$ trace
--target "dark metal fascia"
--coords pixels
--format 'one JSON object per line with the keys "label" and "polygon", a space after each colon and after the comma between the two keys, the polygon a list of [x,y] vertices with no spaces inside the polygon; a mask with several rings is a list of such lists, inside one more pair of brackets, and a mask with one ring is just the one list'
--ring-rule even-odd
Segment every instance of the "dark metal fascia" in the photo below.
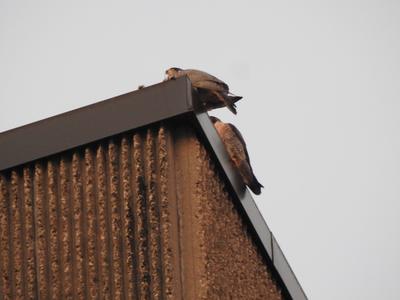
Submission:
{"label": "dark metal fascia", "polygon": [[273,261],[274,266],[288,289],[293,299],[307,299],[304,291],[298,281],[288,262],[281,249],[273,234],[272,235]]}
{"label": "dark metal fascia", "polygon": [[191,84],[188,78],[184,77],[176,80],[172,80],[125,94],[87,106],[52,117],[1,133],[0,134],[0,171],[92,142],[165,119],[186,113],[193,110],[192,94],[187,91],[191,89]]}
{"label": "dark metal fascia", "polygon": [[305,294],[281,250],[275,238],[266,223],[248,189],[244,188],[244,184],[237,171],[233,168],[226,150],[207,113],[196,113],[197,124],[200,128],[204,136],[222,169],[226,177],[231,188],[234,192],[241,208],[245,213],[251,224],[259,241],[265,250],[269,260],[272,264],[283,285],[286,292],[291,299],[300,300],[306,300],[307,298]]}

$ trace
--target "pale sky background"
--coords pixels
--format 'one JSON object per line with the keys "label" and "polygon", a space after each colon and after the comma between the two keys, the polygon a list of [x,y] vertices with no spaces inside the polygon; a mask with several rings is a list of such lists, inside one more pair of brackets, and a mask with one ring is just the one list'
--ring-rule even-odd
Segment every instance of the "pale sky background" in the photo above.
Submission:
{"label": "pale sky background", "polygon": [[244,97],[238,104],[238,116],[223,109],[211,112],[223,120],[234,123],[244,135],[256,175],[266,188],[255,200],[276,237],[309,299],[400,299],[400,1],[171,1],[0,1],[0,132],[12,128],[134,90],[140,84],[151,85],[163,79],[165,69],[172,66],[205,70],[227,82],[233,92]]}

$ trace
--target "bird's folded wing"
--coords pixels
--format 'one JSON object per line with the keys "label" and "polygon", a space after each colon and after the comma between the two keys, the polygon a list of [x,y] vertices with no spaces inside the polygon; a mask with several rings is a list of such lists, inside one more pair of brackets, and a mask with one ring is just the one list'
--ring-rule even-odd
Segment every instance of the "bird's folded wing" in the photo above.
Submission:
{"label": "bird's folded wing", "polygon": [[196,81],[194,82],[192,81],[193,86],[197,88],[211,90],[209,91],[225,92],[225,93],[229,91],[224,87],[224,86],[219,83],[212,81],[204,80],[200,80],[202,81]]}
{"label": "bird's folded wing", "polygon": [[229,87],[226,83],[219,79],[205,72],[197,70],[189,69],[190,70],[185,70],[186,75],[188,76],[191,81],[193,85],[197,85],[200,82],[212,82],[217,85],[223,88],[223,90],[224,90],[228,92],[229,91]]}
{"label": "bird's folded wing", "polygon": [[227,124],[232,131],[235,135],[238,141],[239,142],[240,142],[246,157],[247,162],[250,164],[249,154],[248,153],[247,149],[246,144],[242,135],[238,129],[233,125],[229,123]]}

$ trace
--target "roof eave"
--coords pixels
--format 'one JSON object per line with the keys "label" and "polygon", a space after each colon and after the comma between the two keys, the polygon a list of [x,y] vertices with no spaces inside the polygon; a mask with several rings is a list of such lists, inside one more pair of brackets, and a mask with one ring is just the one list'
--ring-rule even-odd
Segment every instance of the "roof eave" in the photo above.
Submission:
{"label": "roof eave", "polygon": [[193,111],[190,81],[185,77],[179,79],[154,85],[150,87],[125,94],[36,122],[4,132],[0,134],[0,171],[86,144],[132,129],[140,127],[165,119]]}

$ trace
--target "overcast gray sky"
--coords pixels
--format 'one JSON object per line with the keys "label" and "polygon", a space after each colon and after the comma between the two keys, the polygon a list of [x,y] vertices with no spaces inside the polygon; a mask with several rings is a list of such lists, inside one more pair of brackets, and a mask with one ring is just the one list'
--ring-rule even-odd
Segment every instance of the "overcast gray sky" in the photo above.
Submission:
{"label": "overcast gray sky", "polygon": [[236,125],[244,135],[256,175],[266,188],[256,201],[266,220],[275,235],[300,282],[310,299],[400,299],[400,1],[394,1],[182,1],[0,1],[0,132],[18,126],[134,90],[140,84],[150,85],[162,81],[164,70],[171,66],[202,69],[226,81],[234,93],[245,96],[238,104],[238,115],[234,116],[226,110],[220,109],[211,113]]}

